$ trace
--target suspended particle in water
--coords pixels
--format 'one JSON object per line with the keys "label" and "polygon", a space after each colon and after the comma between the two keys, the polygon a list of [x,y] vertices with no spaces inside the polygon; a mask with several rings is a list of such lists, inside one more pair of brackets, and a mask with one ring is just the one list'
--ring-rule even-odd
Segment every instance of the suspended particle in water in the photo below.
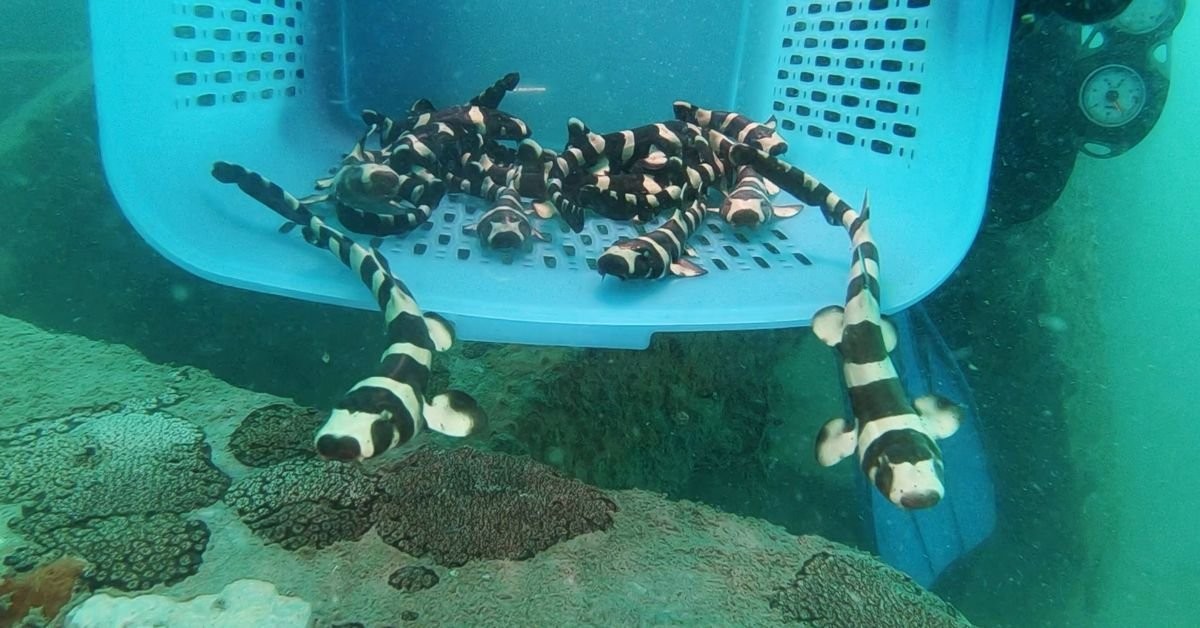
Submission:
{"label": "suspended particle in water", "polygon": [[191,298],[191,289],[185,285],[176,283],[171,285],[170,292],[172,299],[178,303],[183,303],[187,301]]}

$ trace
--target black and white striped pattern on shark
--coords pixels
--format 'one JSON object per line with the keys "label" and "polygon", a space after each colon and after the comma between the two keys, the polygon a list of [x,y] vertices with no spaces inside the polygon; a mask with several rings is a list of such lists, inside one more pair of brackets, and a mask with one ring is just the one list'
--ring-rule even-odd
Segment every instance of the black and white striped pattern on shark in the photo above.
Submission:
{"label": "black and white striped pattern on shark", "polygon": [[687,241],[703,221],[707,211],[703,199],[694,188],[685,185],[683,192],[684,208],[679,210],[659,228],[636,238],[621,240],[606,249],[598,259],[597,266],[601,275],[613,275],[621,279],[656,279],[672,275],[684,277],[693,277],[705,274],[705,270],[684,257],[689,252]]}
{"label": "black and white striped pattern on shark", "polygon": [[757,174],[762,176],[807,205],[819,207],[830,226],[842,224],[845,213],[853,209],[841,197],[815,177],[777,157],[745,144],[734,144],[730,150],[730,160],[736,166],[752,166]]}
{"label": "black and white striped pattern on shark", "polygon": [[773,117],[765,123],[759,123],[737,112],[704,109],[685,101],[676,101],[673,105],[675,118],[680,121],[692,123],[704,128],[719,132],[737,142],[747,144],[774,156],[785,153],[789,146],[776,129],[776,123]]}
{"label": "black and white striped pattern on shark", "polygon": [[727,223],[733,226],[757,227],[776,217],[785,218],[797,215],[802,208],[796,204],[775,205],[770,198],[779,190],[772,191],[766,179],[757,174],[751,166],[741,166],[734,178],[734,187],[725,198],[719,213]]}
{"label": "black and white striped pattern on shark", "polygon": [[825,343],[837,349],[842,361],[843,374],[854,417],[852,423],[840,418],[831,419],[820,431],[815,446],[817,460],[824,466],[829,466],[857,452],[862,470],[882,494],[896,506],[907,509],[927,508],[936,505],[944,494],[942,457],[936,439],[946,438],[956,431],[962,417],[962,410],[954,403],[935,395],[922,396],[910,404],[889,354],[897,342],[895,329],[880,314],[879,252],[870,232],[868,200],[864,199],[862,214],[850,208],[841,214],[842,223],[850,235],[852,246],[851,268],[845,307],[831,306],[818,311],[813,317],[813,331]]}
{"label": "black and white striped pattern on shark", "polygon": [[276,184],[238,165],[216,161],[212,173],[219,182],[236,184],[243,192],[275,211],[290,222],[301,225],[305,239],[315,246],[329,250],[371,290],[385,319],[389,344],[375,373],[354,385],[336,405],[315,438],[316,450],[324,457],[345,460],[359,460],[376,456],[409,440],[424,427],[455,436],[464,436],[480,430],[486,423],[486,416],[471,396],[458,391],[445,391],[426,402],[425,391],[428,384],[433,352],[448,349],[453,344],[453,329],[447,320],[435,314],[422,312],[406,286],[391,272],[386,259],[378,250],[358,244],[311,213],[293,196]]}

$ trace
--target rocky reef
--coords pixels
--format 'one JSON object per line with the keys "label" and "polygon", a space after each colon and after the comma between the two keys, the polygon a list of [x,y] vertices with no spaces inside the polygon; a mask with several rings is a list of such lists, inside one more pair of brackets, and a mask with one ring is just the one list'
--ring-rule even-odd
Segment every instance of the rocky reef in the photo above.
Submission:
{"label": "rocky reef", "polygon": [[[150,365],[133,353],[84,339],[49,334],[0,316],[0,335],[22,339],[21,348],[49,357],[24,385],[31,390],[60,390],[86,372],[96,390],[121,390],[154,400],[164,387],[177,389],[177,404],[127,403],[64,412],[39,421],[15,420],[30,414],[17,403],[0,408],[4,453],[0,460],[0,488],[20,502],[22,513],[1,531],[0,548],[20,547],[0,581],[0,609],[32,621],[48,613],[69,614],[68,626],[104,625],[113,612],[125,617],[152,608],[160,620],[201,611],[223,617],[261,617],[285,605],[320,625],[382,626],[413,618],[431,625],[668,624],[711,623],[837,625],[840,617],[887,625],[962,625],[964,621],[952,608],[868,556],[814,537],[797,537],[769,523],[638,490],[600,490],[532,460],[500,453],[439,447],[440,439],[365,466],[322,462],[301,451],[263,468],[244,467],[223,450],[210,457],[206,442],[227,442],[245,417],[280,400],[230,386],[204,373]],[[80,606],[89,587],[155,588],[155,595],[126,598],[102,591]],[[258,581],[245,597],[226,587],[233,579]],[[35,599],[29,593],[41,581],[57,583],[53,595]],[[108,500],[66,495],[81,485],[110,496]],[[69,562],[47,566],[52,548]],[[98,514],[57,509],[55,500]],[[46,399],[32,395],[26,405],[47,408]],[[291,406],[279,416],[305,415]],[[206,417],[200,426],[180,417]],[[130,471],[153,468],[155,476]]]}

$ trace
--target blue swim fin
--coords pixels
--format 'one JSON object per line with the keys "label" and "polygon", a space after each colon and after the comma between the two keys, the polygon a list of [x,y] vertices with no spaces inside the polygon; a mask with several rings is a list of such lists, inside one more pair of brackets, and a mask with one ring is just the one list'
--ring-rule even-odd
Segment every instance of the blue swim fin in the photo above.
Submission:
{"label": "blue swim fin", "polygon": [[955,434],[940,442],[945,466],[945,495],[938,505],[927,510],[904,511],[890,503],[859,474],[861,491],[869,496],[869,511],[872,515],[877,552],[886,563],[906,573],[923,586],[931,587],[946,568],[990,536],[997,522],[994,488],[983,446],[979,415],[966,380],[949,348],[923,307],[919,304],[889,317],[897,330],[898,342],[892,357],[905,389],[911,398],[935,392],[962,405],[965,410],[964,420]]}

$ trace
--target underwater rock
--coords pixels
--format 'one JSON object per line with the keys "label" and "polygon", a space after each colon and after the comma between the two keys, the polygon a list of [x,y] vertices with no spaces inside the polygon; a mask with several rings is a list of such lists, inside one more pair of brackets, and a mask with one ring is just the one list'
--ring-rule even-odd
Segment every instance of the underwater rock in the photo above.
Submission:
{"label": "underwater rock", "polygon": [[378,495],[378,480],[363,473],[358,465],[312,459],[295,459],[285,461],[240,480],[232,486],[225,499],[243,521],[259,535],[290,550],[306,547],[321,548],[341,540],[358,540],[372,525],[372,504]]}
{"label": "underwater rock", "polygon": [[381,471],[382,496],[376,510],[379,536],[387,543],[415,556],[430,555],[438,564],[454,567],[472,560],[500,559],[519,560],[528,558],[558,542],[611,526],[616,503],[600,490],[560,475],[556,470],[532,460],[462,448],[440,451],[425,447]]}
{"label": "underwater rock", "polygon": [[14,576],[0,581],[0,626],[14,626],[28,617],[31,610],[40,609],[43,618],[48,621],[55,619],[62,608],[73,596],[81,574],[86,565],[83,561],[73,557],[62,557],[29,573]]}
{"label": "underwater rock", "polygon": [[229,478],[212,464],[203,432],[190,422],[161,411],[150,412],[132,411],[115,404],[52,419],[35,421],[0,431],[0,448],[22,453],[0,457],[0,494],[9,502],[36,501],[33,510],[58,513],[81,521],[103,516],[166,512],[183,513],[215,503],[229,486]]}
{"label": "underwater rock", "polygon": [[308,626],[312,615],[311,605],[300,598],[280,595],[273,584],[259,580],[243,579],[228,584],[218,594],[202,595],[186,601],[175,600],[161,595],[146,595],[134,597],[116,597],[103,594],[90,597],[68,614],[65,625],[69,628],[104,628],[115,626]]}
{"label": "underwater rock", "polygon": [[803,536],[799,541],[811,555],[802,565],[791,582],[776,589],[771,601],[772,607],[781,611],[786,621],[821,627],[892,626],[959,627],[972,626],[954,607],[921,587],[909,577],[866,554],[815,536]]}
{"label": "underwater rock", "polygon": [[293,458],[314,456],[313,437],[324,418],[320,410],[285,404],[271,404],[251,411],[232,433],[229,443],[229,449],[236,459],[247,466],[266,467]]}
{"label": "underwater rock", "polygon": [[[207,527],[202,521],[185,519],[176,513],[141,514],[101,517],[84,521],[59,513],[36,512],[11,521],[11,527],[44,552],[43,558],[61,553],[82,558],[91,564],[82,572],[82,578],[95,588],[109,586],[129,591],[148,589],[159,584],[174,584],[198,571],[210,534]],[[15,556],[37,551],[27,546]]]}
{"label": "underwater rock", "polygon": [[388,583],[392,587],[405,592],[413,592],[430,588],[438,584],[439,578],[433,570],[423,566],[415,565],[409,565],[398,569],[389,576]]}

